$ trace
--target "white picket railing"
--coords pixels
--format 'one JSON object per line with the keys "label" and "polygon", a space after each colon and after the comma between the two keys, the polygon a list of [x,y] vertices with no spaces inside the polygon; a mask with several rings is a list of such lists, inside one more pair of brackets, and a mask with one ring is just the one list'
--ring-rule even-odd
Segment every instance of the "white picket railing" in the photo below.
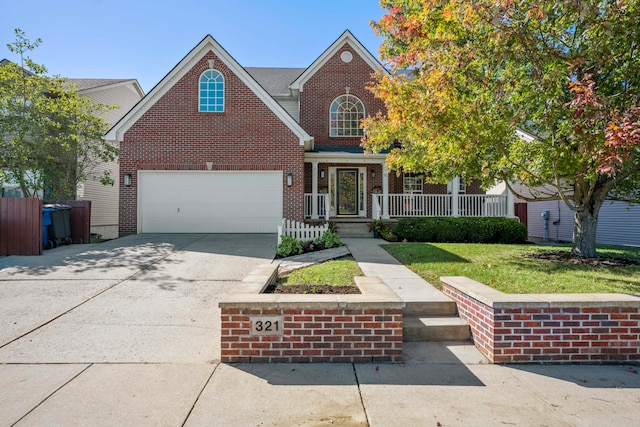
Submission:
{"label": "white picket railing", "polygon": [[278,244],[280,244],[283,236],[291,237],[301,241],[307,241],[314,240],[322,236],[328,229],[328,224],[313,226],[300,222],[287,219],[282,219],[282,225],[278,226]]}
{"label": "white picket railing", "polygon": [[314,216],[313,193],[304,193],[304,215],[306,219],[323,219],[327,222],[329,219],[329,194],[317,194],[317,211]]}
{"label": "white picket railing", "polygon": [[[508,216],[508,195],[488,195],[484,194],[474,195],[458,195],[455,203],[452,195],[417,194],[388,194],[388,217],[453,216],[494,217],[503,217]],[[372,209],[373,219],[379,219],[383,217],[383,194],[372,194]]]}

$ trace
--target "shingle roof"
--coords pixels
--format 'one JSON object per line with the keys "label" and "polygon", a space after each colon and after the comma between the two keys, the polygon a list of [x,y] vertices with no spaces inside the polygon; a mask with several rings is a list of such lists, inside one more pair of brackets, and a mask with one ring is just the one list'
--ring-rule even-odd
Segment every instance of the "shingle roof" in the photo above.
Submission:
{"label": "shingle roof", "polygon": [[87,78],[69,78],[67,82],[73,83],[77,86],[78,90],[87,90],[119,83],[129,81],[135,79],[109,79]]}
{"label": "shingle roof", "polygon": [[286,95],[290,95],[289,86],[298,76],[304,72],[305,68],[279,68],[257,67],[246,67],[245,69],[271,96]]}

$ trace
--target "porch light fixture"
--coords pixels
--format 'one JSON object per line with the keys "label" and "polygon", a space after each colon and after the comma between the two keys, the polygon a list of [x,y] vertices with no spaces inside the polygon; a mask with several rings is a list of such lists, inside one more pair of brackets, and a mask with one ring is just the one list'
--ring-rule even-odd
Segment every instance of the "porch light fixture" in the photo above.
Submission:
{"label": "porch light fixture", "polygon": [[130,187],[132,183],[132,175],[131,173],[128,173],[124,174],[124,186],[126,187]]}
{"label": "porch light fixture", "polygon": [[290,187],[292,186],[293,175],[292,173],[288,173],[287,176],[287,186]]}
{"label": "porch light fixture", "polygon": [[371,176],[373,178],[377,177],[376,176],[376,172],[373,170],[372,169]]}
{"label": "porch light fixture", "polygon": [[320,178],[325,178],[325,172],[326,171],[322,170],[320,172]]}

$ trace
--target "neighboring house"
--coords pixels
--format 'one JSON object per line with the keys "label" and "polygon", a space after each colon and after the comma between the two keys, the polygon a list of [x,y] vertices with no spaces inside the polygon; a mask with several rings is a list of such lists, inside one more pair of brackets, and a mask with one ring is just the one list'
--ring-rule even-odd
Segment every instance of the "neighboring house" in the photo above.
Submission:
{"label": "neighboring house", "polygon": [[[96,167],[89,178],[78,186],[77,195],[77,200],[91,200],[91,233],[99,234],[105,239],[118,238],[119,194],[119,187],[118,183],[119,171],[118,161],[112,162],[101,162]],[[136,79],[92,79],[72,78],[67,80],[76,86],[81,95],[90,99],[94,102],[109,105],[113,105],[117,107],[106,112],[103,117],[111,127],[116,123],[138,102],[143,98],[144,93]],[[110,171],[112,177],[115,181],[114,185],[103,185],[99,179],[93,179],[93,175],[100,178],[105,170]]]}
{"label": "neighboring house", "polygon": [[[76,196],[78,200],[92,200],[91,219],[91,233],[100,234],[104,239],[118,238],[119,188],[118,184],[119,170],[118,161],[113,162],[100,162],[89,174],[89,178],[78,185]],[[144,96],[143,90],[135,79],[97,79],[71,78],[66,81],[75,86],[80,94],[94,102],[117,107],[106,112],[103,116],[109,126],[113,125]],[[23,197],[22,191],[16,182],[3,181],[1,191],[1,197]],[[108,169],[117,184],[110,186],[106,186],[101,183],[99,178]],[[10,63],[10,61],[4,59],[0,62],[0,66]],[[38,197],[42,197],[41,191]],[[31,74],[28,70],[24,72]]]}
{"label": "neighboring house", "polygon": [[[596,236],[596,243],[600,244],[617,245],[640,246],[640,206],[636,205],[631,206],[625,202],[613,201],[605,201],[599,212]],[[574,222],[574,212],[562,201],[542,201],[527,203],[529,239],[535,241],[553,241],[572,242]],[[545,220],[543,216],[544,211],[548,211],[547,229],[545,234]]]}
{"label": "neighboring house", "polygon": [[457,179],[446,185],[427,185],[422,175],[390,173],[385,163],[385,154],[365,155],[360,145],[363,134],[360,123],[363,118],[385,111],[384,104],[365,88],[381,65],[349,31],[345,32],[307,68],[244,68],[210,36],[206,37],[177,64],[144,99],[126,114],[107,134],[107,139],[120,143],[120,235],[151,232],[275,232],[283,217],[299,221],[341,218],[362,219],[433,215],[513,216],[513,202],[506,194],[485,195],[477,184],[466,185]]}

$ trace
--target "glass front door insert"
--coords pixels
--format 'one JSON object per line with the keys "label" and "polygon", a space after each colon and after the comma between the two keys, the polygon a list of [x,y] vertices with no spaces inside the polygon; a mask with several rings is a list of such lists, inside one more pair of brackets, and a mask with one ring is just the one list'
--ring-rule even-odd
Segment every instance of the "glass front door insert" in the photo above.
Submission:
{"label": "glass front door insert", "polygon": [[358,215],[358,169],[338,169],[337,174],[337,215]]}

